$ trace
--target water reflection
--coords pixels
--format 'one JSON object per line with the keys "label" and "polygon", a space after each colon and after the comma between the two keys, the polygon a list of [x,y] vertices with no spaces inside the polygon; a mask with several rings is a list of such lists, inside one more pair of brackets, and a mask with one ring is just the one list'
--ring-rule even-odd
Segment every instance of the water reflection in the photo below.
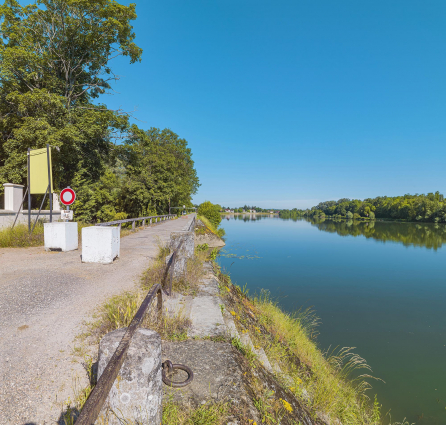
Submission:
{"label": "water reflection", "polygon": [[406,246],[416,246],[436,250],[446,243],[446,225],[442,224],[424,223],[409,223],[382,221],[360,222],[355,221],[333,220],[310,220],[311,224],[320,230],[325,232],[336,233],[341,236],[363,236],[367,238],[372,238],[384,242],[394,242],[401,243]]}
{"label": "water reflection", "polygon": [[[299,218],[280,219],[287,221],[305,221],[309,222],[320,230],[331,233],[336,233],[341,236],[362,236],[385,242],[392,242],[401,243],[406,246],[416,246],[436,250],[442,247],[446,242],[446,224],[422,223],[382,221],[372,221],[368,222],[348,220],[318,219],[309,219],[298,217]],[[274,218],[278,220],[278,215],[274,214],[269,215],[263,214],[242,213],[240,214],[228,214],[222,217],[227,220],[256,221]]]}
{"label": "water reflection", "polygon": [[266,214],[244,213],[241,213],[237,214],[225,214],[223,218],[227,220],[233,219],[234,220],[241,220],[246,222],[249,221],[258,221],[264,219],[268,219],[272,217],[278,217],[278,215],[276,214]]}

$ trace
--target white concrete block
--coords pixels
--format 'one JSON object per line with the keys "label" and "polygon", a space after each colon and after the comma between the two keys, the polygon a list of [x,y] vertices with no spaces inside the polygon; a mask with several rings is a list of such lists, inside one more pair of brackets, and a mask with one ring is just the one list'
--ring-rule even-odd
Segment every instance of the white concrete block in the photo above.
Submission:
{"label": "white concrete block", "polygon": [[91,263],[111,264],[120,254],[120,232],[118,227],[111,227],[94,226],[90,227],[82,228],[82,262]]}
{"label": "white concrete block", "polygon": [[4,183],[4,209],[17,212],[20,208],[23,197],[23,190],[24,186],[18,184]]}
{"label": "white concrete block", "polygon": [[69,251],[78,249],[78,223],[74,222],[53,222],[51,223],[44,223],[44,244],[45,250],[56,250]]}

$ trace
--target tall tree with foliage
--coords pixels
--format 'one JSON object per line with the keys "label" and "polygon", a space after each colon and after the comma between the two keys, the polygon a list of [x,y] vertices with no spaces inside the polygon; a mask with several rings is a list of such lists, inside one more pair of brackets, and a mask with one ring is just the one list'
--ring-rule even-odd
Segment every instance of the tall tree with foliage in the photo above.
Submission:
{"label": "tall tree with foliage", "polygon": [[161,130],[154,127],[145,132],[133,126],[130,138],[123,147],[121,157],[126,166],[126,175],[123,182],[121,201],[121,208],[130,214],[137,215],[152,213],[161,213],[168,210],[169,205],[175,207],[181,205],[191,206],[191,196],[196,193],[199,186],[199,182],[192,158],[192,154],[186,140],[181,138],[171,130],[167,129]]}
{"label": "tall tree with foliage", "polygon": [[[113,0],[38,0],[33,4],[23,7],[15,0],[6,0],[0,8],[0,181],[25,184],[27,175],[26,160],[27,149],[43,148],[47,144],[58,147],[59,151],[53,150],[53,180],[56,190],[71,184],[78,196],[73,208],[78,219],[89,221],[108,221],[126,214],[137,215],[146,212],[166,212],[169,203],[188,203],[199,186],[188,143],[169,130],[150,129],[147,133],[129,124],[128,115],[122,111],[112,111],[96,100],[99,96],[111,90],[111,82],[117,79],[111,67],[112,60],[119,56],[127,56],[131,64],[141,59],[142,51],[136,44],[131,20],[136,19],[135,4],[124,6]],[[0,184],[0,195],[4,188]]]}
{"label": "tall tree with foliage", "polygon": [[113,138],[121,135],[128,127],[127,117],[108,109],[103,105],[92,104],[92,100],[109,89],[111,80],[116,79],[110,67],[110,60],[121,55],[128,56],[131,63],[140,60],[142,51],[134,42],[134,35],[130,21],[136,18],[135,5],[123,6],[113,0],[39,0],[34,4],[22,7],[16,0],[6,0],[0,8],[0,125],[1,137],[0,160],[0,180],[23,184],[26,179],[26,153],[28,148],[41,148],[48,144],[59,147],[60,152],[54,152],[54,187],[63,186],[77,178],[83,178],[89,181],[97,181],[103,173],[106,160],[110,154]]}

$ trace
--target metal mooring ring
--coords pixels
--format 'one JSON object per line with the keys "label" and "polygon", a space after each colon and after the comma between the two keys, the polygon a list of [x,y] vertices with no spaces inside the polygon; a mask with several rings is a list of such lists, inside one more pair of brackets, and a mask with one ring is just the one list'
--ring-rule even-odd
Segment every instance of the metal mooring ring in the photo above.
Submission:
{"label": "metal mooring ring", "polygon": [[[191,383],[194,377],[193,372],[190,368],[184,365],[180,364],[172,364],[170,360],[166,360],[162,365],[162,379],[165,384],[171,387],[177,388],[184,387]],[[175,382],[170,380],[167,376],[171,374],[175,370],[183,370],[188,374],[188,378],[183,382]]]}

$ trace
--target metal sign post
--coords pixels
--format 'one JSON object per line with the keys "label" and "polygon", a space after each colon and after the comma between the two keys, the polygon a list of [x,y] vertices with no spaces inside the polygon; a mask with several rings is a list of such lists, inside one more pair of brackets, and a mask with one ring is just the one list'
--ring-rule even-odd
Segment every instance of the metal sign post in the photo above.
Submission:
{"label": "metal sign post", "polygon": [[70,207],[74,202],[76,198],[76,195],[74,191],[68,185],[68,187],[62,190],[60,194],[60,200],[67,208],[67,210],[62,212],[62,218],[65,220],[73,219],[73,217],[72,212],[70,215]]}
{"label": "metal sign post", "polygon": [[46,145],[47,149],[47,156],[48,172],[49,192],[49,197],[50,217],[50,224],[52,221],[52,215],[53,205],[52,200],[53,202],[52,195],[52,187],[51,168],[50,153],[50,149],[49,144]]}

